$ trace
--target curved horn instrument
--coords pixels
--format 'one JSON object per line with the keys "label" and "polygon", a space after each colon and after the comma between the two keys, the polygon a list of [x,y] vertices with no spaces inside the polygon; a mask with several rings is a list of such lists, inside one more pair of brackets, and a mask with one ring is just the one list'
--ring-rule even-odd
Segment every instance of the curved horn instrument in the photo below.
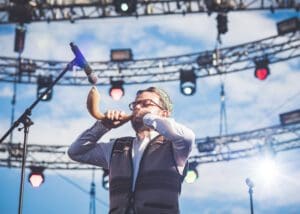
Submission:
{"label": "curved horn instrument", "polygon": [[[99,103],[100,105],[100,95],[96,87],[94,85],[89,92],[87,99],[87,108],[89,112],[95,119],[102,120],[106,118],[106,117],[100,110]],[[130,120],[132,116],[130,115],[124,115],[122,119],[123,122],[128,121]]]}

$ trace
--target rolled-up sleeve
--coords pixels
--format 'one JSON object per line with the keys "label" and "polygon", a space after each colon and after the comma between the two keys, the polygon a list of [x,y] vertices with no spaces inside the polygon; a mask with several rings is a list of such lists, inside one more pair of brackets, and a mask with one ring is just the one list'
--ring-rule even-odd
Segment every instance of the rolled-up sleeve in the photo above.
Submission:
{"label": "rolled-up sleeve", "polygon": [[173,143],[174,157],[179,170],[182,174],[183,169],[185,165],[192,148],[192,145],[195,141],[195,136],[194,132],[190,129],[181,124],[176,122],[173,118],[168,118],[162,117],[148,113],[143,117],[143,121],[145,125],[155,130]]}
{"label": "rolled-up sleeve", "polygon": [[71,145],[68,150],[68,154],[71,159],[78,162],[90,164],[98,166],[105,168],[109,168],[110,153],[111,155],[112,147],[114,142],[112,141],[106,143],[102,142],[97,142],[103,135],[109,131],[101,122],[102,121],[97,121],[92,127],[84,131]]}

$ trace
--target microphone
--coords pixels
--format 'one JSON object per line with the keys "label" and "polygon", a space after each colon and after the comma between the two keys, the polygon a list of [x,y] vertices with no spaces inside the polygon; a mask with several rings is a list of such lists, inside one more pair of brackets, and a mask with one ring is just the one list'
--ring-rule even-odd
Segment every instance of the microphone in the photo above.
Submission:
{"label": "microphone", "polygon": [[246,183],[249,188],[253,188],[254,186],[254,184],[251,179],[250,181],[250,178],[246,178],[245,183],[246,181]]}
{"label": "microphone", "polygon": [[92,72],[92,70],[88,63],[77,46],[72,42],[70,44],[72,52],[73,52],[75,56],[75,60],[76,64],[77,65],[83,69],[86,74],[88,78],[88,81],[92,84],[96,84],[97,82],[97,78]]}

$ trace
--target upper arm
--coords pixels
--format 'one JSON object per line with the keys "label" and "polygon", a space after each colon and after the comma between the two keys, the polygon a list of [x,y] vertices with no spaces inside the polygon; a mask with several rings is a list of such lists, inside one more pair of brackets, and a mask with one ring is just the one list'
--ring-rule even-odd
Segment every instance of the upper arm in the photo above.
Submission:
{"label": "upper arm", "polygon": [[176,122],[174,119],[161,117],[154,115],[150,114],[146,114],[148,115],[145,115],[144,120],[145,125],[149,126],[157,131],[167,139],[171,141],[173,145],[174,157],[179,170],[182,174],[184,167],[192,148],[192,145],[195,141],[195,135],[193,131],[185,126],[181,124]]}

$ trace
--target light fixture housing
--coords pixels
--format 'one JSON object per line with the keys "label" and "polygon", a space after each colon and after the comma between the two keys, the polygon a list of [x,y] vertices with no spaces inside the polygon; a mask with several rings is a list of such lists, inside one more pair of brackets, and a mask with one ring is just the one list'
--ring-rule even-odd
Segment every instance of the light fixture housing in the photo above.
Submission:
{"label": "light fixture housing", "polygon": [[263,59],[255,61],[255,66],[256,64],[255,70],[255,74],[254,72],[255,77],[259,79],[260,80],[264,80],[269,76],[270,72],[270,70],[268,66],[269,62],[269,60],[267,59]]}
{"label": "light fixture housing", "polygon": [[277,29],[278,35],[283,35],[287,33],[291,33],[300,30],[300,18],[296,17],[292,17],[294,18],[291,18],[281,21],[277,23]]}
{"label": "light fixture housing", "polygon": [[124,82],[123,80],[115,80],[117,81],[111,80],[111,86],[109,90],[109,94],[112,98],[112,99],[117,101],[121,99],[124,95],[124,90],[123,86]]}
{"label": "light fixture housing", "polygon": [[[52,77],[52,75],[47,76],[43,76],[39,75],[37,78],[37,98],[39,98],[45,91],[53,82]],[[52,98],[53,92],[52,88],[49,92],[42,97],[41,101],[50,101]]]}
{"label": "light fixture housing", "polygon": [[194,71],[193,69],[191,70],[180,70],[180,89],[182,94],[188,96],[189,96],[193,95],[196,91],[196,76]]}
{"label": "light fixture housing", "polygon": [[185,178],[184,177],[185,182],[189,183],[193,183],[198,179],[199,175],[197,169],[198,163],[194,161],[189,163],[188,164],[188,168]]}
{"label": "light fixture housing", "polygon": [[114,0],[115,11],[120,14],[123,15],[130,15],[134,13],[135,11],[136,13],[137,1],[138,0]]}
{"label": "light fixture housing", "polygon": [[215,140],[211,139],[213,138],[207,137],[205,141],[200,143],[197,143],[197,148],[199,153],[204,153],[211,152],[215,150],[216,146]]}
{"label": "light fixture housing", "polygon": [[224,34],[228,32],[228,22],[227,13],[218,13],[217,18],[216,16],[217,22],[217,27],[219,36],[220,34]]}
{"label": "light fixture housing", "polygon": [[132,51],[131,49],[112,49],[110,55],[111,61],[116,62],[120,62],[129,61],[133,60],[133,56]]}
{"label": "light fixture housing", "polygon": [[26,29],[24,25],[18,25],[15,30],[15,36],[14,47],[14,51],[20,54],[23,52],[25,44],[25,41]]}
{"label": "light fixture housing", "polygon": [[45,168],[46,167],[38,166],[30,166],[31,171],[29,175],[28,176],[28,180],[32,186],[32,187],[36,188],[40,187],[41,184],[44,183],[45,179],[43,172]]}

